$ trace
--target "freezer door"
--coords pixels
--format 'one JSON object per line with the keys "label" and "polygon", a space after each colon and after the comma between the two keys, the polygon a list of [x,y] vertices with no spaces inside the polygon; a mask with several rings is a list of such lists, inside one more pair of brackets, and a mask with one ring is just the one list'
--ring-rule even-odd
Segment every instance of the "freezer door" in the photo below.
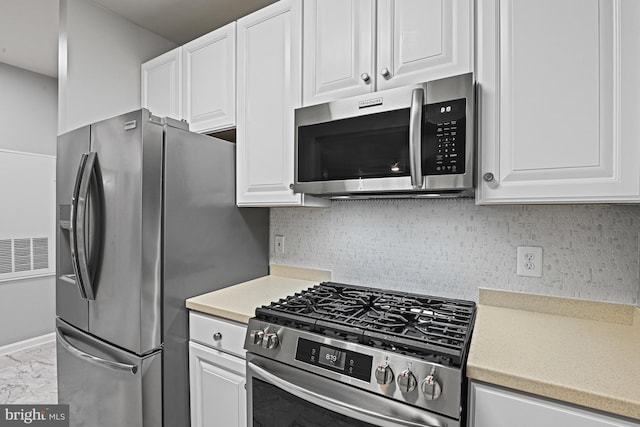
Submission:
{"label": "freezer door", "polygon": [[154,427],[162,426],[161,386],[161,375],[162,355],[161,351],[140,357],[107,344],[57,319],[56,324],[57,348],[58,396],[59,403],[69,405],[71,427],[102,426]]}
{"label": "freezer door", "polygon": [[102,191],[102,253],[100,267],[95,276],[94,287],[95,299],[89,302],[89,332],[106,341],[138,354],[144,354],[161,346],[161,258],[162,174],[163,137],[162,125],[150,123],[148,110],[139,110],[94,124],[91,128],[91,150],[97,154]]}
{"label": "freezer door", "polygon": [[73,325],[84,330],[88,330],[88,300],[81,298],[84,293],[81,283],[76,275],[77,267],[77,257],[72,256],[72,249],[75,231],[71,225],[72,207],[75,203],[74,198],[81,176],[83,155],[89,151],[90,145],[90,127],[86,126],[59,136],[57,144],[56,169],[56,214],[57,234],[56,242],[57,246],[56,255],[56,314]]}

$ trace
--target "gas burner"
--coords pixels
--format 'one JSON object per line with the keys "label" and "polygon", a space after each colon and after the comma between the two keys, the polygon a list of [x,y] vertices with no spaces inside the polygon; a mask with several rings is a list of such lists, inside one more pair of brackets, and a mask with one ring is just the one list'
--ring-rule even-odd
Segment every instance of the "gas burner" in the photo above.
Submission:
{"label": "gas burner", "polygon": [[475,302],[450,299],[329,282],[324,282],[294,295],[256,310],[256,316],[260,319],[310,330],[323,335],[360,343],[387,350],[454,366],[461,366],[465,359],[475,316]]}
{"label": "gas burner", "polygon": [[386,330],[393,331],[394,329],[407,327],[405,326],[409,324],[409,320],[401,315],[397,314],[374,310],[372,310],[368,312],[367,311],[366,316],[371,319],[371,323],[376,326]]}

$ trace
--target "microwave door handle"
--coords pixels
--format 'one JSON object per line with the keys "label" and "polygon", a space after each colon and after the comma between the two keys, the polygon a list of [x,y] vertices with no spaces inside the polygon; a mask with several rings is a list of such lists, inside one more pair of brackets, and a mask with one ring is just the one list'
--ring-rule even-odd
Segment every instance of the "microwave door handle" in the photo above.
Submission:
{"label": "microwave door handle", "polygon": [[436,420],[425,420],[419,423],[409,420],[383,415],[369,410],[361,406],[356,402],[349,398],[350,390],[344,396],[339,389],[334,390],[334,396],[330,396],[324,393],[317,393],[303,386],[294,383],[294,378],[288,380],[272,373],[252,362],[248,362],[247,366],[254,376],[284,391],[316,405],[351,418],[362,420],[364,418],[385,423],[382,425],[390,425],[406,427],[446,427],[446,424],[441,423]]}
{"label": "microwave door handle", "polygon": [[78,288],[81,298],[86,299],[87,295],[80,274],[80,269],[77,248],[78,237],[77,230],[77,222],[78,206],[79,192],[83,175],[85,169],[87,158],[87,154],[82,154],[76,175],[72,197],[71,205],[69,231],[69,239],[72,264],[75,278],[75,282]]}
{"label": "microwave door handle", "polygon": [[422,164],[422,155],[421,151],[422,145],[422,116],[424,100],[424,91],[421,87],[412,90],[412,98],[410,112],[409,135],[409,148],[411,184],[414,189],[419,189],[423,187]]}
{"label": "microwave door handle", "polygon": [[96,175],[95,170],[97,152],[91,152],[86,154],[87,158],[80,182],[77,201],[77,208],[75,229],[77,233],[76,238],[76,243],[78,267],[78,271],[80,274],[80,279],[85,291],[86,299],[91,300],[95,299],[89,267],[88,257],[86,220],[88,212],[88,200],[91,181]]}

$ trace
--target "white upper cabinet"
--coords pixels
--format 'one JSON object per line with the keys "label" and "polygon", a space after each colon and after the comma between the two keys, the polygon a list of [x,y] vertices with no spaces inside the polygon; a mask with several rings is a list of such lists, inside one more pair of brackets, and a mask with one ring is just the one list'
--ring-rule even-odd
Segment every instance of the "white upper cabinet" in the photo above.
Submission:
{"label": "white upper cabinet", "polygon": [[305,0],[304,4],[303,65],[303,98],[305,106],[370,92],[375,83],[375,76],[371,76],[375,69],[375,1],[369,0]]}
{"label": "white upper cabinet", "polygon": [[142,64],[142,107],[147,108],[155,115],[162,117],[166,116],[187,121],[193,132],[205,133],[232,128],[236,125],[236,26],[235,21],[169,52]]}
{"label": "white upper cabinet", "polygon": [[142,96],[142,107],[150,110],[154,115],[162,117],[170,117],[180,120],[183,118],[182,111],[182,48],[178,47],[162,55],[142,64],[141,80]]}
{"label": "white upper cabinet", "polygon": [[472,32],[473,15],[470,0],[304,0],[304,42],[303,97],[304,106],[374,91],[426,81],[472,71]]}
{"label": "white upper cabinet", "polygon": [[289,186],[293,183],[294,167],[294,109],[301,105],[301,3],[296,0],[281,0],[237,21],[238,51],[238,75],[237,178],[237,205],[242,206],[290,206],[313,205],[315,199],[293,193]]}
{"label": "white upper cabinet", "polygon": [[377,27],[377,90],[386,89],[471,72],[473,63],[472,57],[473,12],[470,0],[378,0]]}
{"label": "white upper cabinet", "polygon": [[479,85],[478,108],[480,167],[478,203],[640,202],[640,67],[640,2],[633,0],[479,0],[477,14],[477,80]]}
{"label": "white upper cabinet", "polygon": [[235,126],[236,120],[236,23],[234,22],[183,45],[183,89],[184,93],[183,104],[184,117],[190,125],[190,130],[203,133],[218,130],[227,129]]}

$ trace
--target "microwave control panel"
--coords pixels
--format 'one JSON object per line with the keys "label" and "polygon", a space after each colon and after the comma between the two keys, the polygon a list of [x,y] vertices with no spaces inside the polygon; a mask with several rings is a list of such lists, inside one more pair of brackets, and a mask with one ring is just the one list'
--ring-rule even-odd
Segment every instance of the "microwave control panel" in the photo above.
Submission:
{"label": "microwave control panel", "polygon": [[423,157],[423,175],[437,175],[460,174],[465,173],[466,133],[466,98],[426,105],[426,124],[426,141],[423,141],[422,153]]}

